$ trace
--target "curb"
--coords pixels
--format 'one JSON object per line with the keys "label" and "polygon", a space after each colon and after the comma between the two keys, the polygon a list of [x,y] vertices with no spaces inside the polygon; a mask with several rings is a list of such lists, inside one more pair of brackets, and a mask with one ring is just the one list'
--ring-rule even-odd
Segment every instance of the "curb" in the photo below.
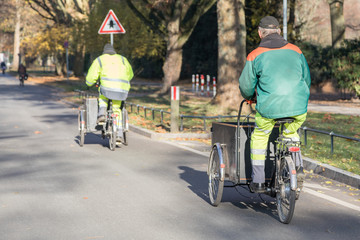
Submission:
{"label": "curb", "polygon": [[[360,189],[360,176],[337,168],[314,160],[307,157],[303,157],[304,168],[309,171],[313,170],[313,173],[320,175],[325,177],[348,185],[356,188]],[[211,133],[206,134],[184,133],[157,133],[153,131],[141,128],[130,124],[129,128],[131,131],[152,139],[158,140],[162,140],[180,138],[211,138]],[[209,145],[209,150],[211,148]]]}
{"label": "curb", "polygon": [[360,176],[350,172],[328,165],[306,157],[303,157],[303,161],[304,167],[307,170],[312,170],[314,173],[331,179],[351,186],[360,189]]}
{"label": "curb", "polygon": [[130,131],[134,132],[149,138],[157,140],[171,139],[182,138],[195,138],[206,139],[211,137],[211,133],[203,133],[205,134],[197,133],[157,133],[153,131],[129,124],[129,127]]}

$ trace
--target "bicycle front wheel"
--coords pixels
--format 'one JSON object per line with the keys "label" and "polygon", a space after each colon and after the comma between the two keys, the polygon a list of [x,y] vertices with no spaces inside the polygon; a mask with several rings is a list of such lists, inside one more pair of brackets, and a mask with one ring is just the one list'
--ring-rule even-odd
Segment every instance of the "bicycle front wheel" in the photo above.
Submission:
{"label": "bicycle front wheel", "polygon": [[287,161],[292,161],[291,156],[286,156],[281,159],[280,167],[279,172],[279,179],[277,179],[279,188],[276,194],[276,199],[278,214],[280,221],[281,222],[286,224],[290,223],[294,213],[296,196],[296,192],[291,189],[290,172],[290,167]]}
{"label": "bicycle front wheel", "polygon": [[111,124],[109,124],[110,135],[109,142],[109,147],[111,151],[115,151],[116,147],[116,139],[117,133],[116,129],[113,125],[113,120],[109,122],[111,122]]}
{"label": "bicycle front wheel", "polygon": [[85,138],[85,128],[84,126],[85,122],[83,118],[83,113],[82,111],[84,110],[80,110],[78,114],[78,120],[79,136],[80,137],[79,144],[82,148],[83,147]]}

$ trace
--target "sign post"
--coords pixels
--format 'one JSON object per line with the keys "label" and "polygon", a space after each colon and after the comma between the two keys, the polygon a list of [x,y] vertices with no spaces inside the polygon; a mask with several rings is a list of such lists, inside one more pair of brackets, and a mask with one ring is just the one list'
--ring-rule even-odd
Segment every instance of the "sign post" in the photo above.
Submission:
{"label": "sign post", "polygon": [[179,130],[179,115],[180,117],[179,111],[180,93],[180,87],[178,86],[172,86],[171,89],[171,128],[171,132],[178,132]]}
{"label": "sign post", "polygon": [[112,46],[113,44],[113,34],[117,34],[122,33],[122,34],[126,33],[125,29],[123,27],[113,11],[114,10],[109,10],[109,12],[105,18],[98,32],[98,34],[110,34],[110,41]]}
{"label": "sign post", "polygon": [[69,81],[69,68],[68,53],[68,48],[69,44],[68,41],[65,41],[64,44],[64,46],[66,50],[66,67],[67,77],[67,81]]}

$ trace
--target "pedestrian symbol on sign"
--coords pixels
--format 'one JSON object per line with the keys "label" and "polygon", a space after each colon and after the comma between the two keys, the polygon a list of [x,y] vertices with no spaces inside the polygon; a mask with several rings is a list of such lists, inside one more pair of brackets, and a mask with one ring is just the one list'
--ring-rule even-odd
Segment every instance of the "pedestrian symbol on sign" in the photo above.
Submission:
{"label": "pedestrian symbol on sign", "polygon": [[114,24],[113,20],[110,20],[109,24],[110,28],[114,28]]}
{"label": "pedestrian symbol on sign", "polygon": [[125,30],[119,21],[115,14],[111,9],[108,14],[105,18],[98,32],[100,34],[110,34],[125,33]]}

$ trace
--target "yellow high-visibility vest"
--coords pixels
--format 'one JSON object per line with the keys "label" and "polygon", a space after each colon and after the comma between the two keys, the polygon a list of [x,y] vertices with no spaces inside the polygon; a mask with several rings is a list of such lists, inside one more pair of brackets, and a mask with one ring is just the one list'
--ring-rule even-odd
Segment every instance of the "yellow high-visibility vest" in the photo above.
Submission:
{"label": "yellow high-visibility vest", "polygon": [[88,72],[86,79],[86,83],[89,87],[96,83],[97,80],[100,79],[100,86],[99,90],[101,94],[110,99],[117,100],[126,100],[128,93],[130,89],[130,82],[133,77],[133,71],[131,66],[126,58],[118,54],[104,54],[95,59],[92,64]]}

